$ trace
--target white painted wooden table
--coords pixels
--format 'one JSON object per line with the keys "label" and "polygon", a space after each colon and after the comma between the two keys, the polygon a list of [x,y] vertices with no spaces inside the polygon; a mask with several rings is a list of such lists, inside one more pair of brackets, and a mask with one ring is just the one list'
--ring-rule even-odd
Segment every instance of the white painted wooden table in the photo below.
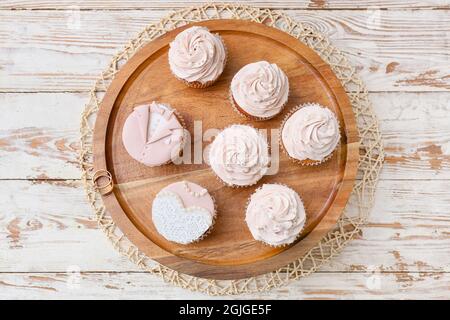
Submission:
{"label": "white painted wooden table", "polygon": [[[114,250],[94,222],[81,185],[77,157],[80,115],[93,81],[106,66],[112,55],[147,24],[184,5],[189,1],[87,0],[1,0],[0,5],[0,298],[206,298],[202,294],[190,292],[164,283],[158,278],[143,273]],[[246,298],[331,298],[335,299],[356,298],[450,298],[450,0],[409,1],[405,0],[247,1],[247,4],[282,9],[298,20],[309,23],[328,35],[359,70],[368,87],[384,138],[387,155],[369,225],[336,259],[313,275],[268,293],[239,297]],[[78,277],[69,272],[77,270],[81,272]]]}

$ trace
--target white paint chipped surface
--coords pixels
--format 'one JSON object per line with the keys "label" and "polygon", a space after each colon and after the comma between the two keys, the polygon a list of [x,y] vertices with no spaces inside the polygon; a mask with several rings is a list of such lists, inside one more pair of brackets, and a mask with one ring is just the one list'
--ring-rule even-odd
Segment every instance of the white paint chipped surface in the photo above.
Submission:
{"label": "white paint chipped surface", "polygon": [[[0,298],[135,298],[202,298],[206,296],[165,284],[158,278],[139,272],[138,268],[114,250],[97,226],[82,189],[77,159],[80,114],[87,99],[87,90],[113,54],[148,23],[164,16],[172,9],[184,6],[182,1],[145,1],[133,0],[83,1],[79,3],[80,12],[67,0],[30,1],[3,0],[0,5],[0,173]],[[360,72],[368,87],[384,138],[386,157],[369,225],[340,255],[314,275],[270,292],[240,298],[344,299],[349,298],[427,298],[448,299],[450,295],[450,196],[448,184],[450,177],[450,5],[446,0],[406,1],[292,1],[245,1],[257,5],[289,9],[288,13],[328,34],[335,45],[343,50]]]}

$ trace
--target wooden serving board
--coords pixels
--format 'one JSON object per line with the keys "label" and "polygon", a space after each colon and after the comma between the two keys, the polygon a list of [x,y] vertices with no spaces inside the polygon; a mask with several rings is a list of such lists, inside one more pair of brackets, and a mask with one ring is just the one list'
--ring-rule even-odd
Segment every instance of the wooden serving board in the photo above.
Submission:
{"label": "wooden serving board", "polygon": [[[323,236],[334,227],[346,204],[351,192],[356,175],[359,155],[359,142],[355,120],[349,100],[343,88],[329,66],[312,50],[293,37],[279,30],[257,23],[239,20],[213,20],[194,24],[205,26],[222,36],[228,48],[228,62],[223,74],[213,86],[205,89],[188,88],[171,74],[168,63],[168,46],[177,34],[191,25],[185,26],[172,31],[149,43],[135,54],[122,68],[110,86],[102,102],[96,122],[94,136],[94,170],[105,169],[111,173],[115,184],[113,192],[103,197],[106,208],[115,222],[130,240],[144,253],[160,263],[180,272],[200,277],[216,279],[238,279],[273,271],[297,259],[318,243]],[[288,111],[299,104],[307,102],[316,102],[329,107],[337,114],[341,125],[342,139],[340,147],[330,160],[319,166],[301,166],[292,162],[281,151],[278,174],[264,176],[256,186],[235,189],[227,187],[217,180],[207,164],[171,164],[152,168],[144,166],[131,158],[124,148],[121,137],[124,122],[136,104],[154,101],[170,104],[181,113],[192,136],[194,131],[194,121],[201,120],[203,133],[210,129],[221,129],[235,123],[249,124],[257,128],[272,129],[279,128],[282,120]],[[217,220],[211,233],[202,241],[189,245],[179,245],[167,241],[157,233],[151,219],[151,208],[153,199],[160,189],[169,184],[181,180],[188,180],[206,187],[216,200],[218,211]],[[253,240],[244,220],[247,198],[263,183],[280,183],[285,184],[297,191],[303,199],[307,213],[307,223],[300,239],[292,245],[281,248],[273,248]],[[266,60],[277,64],[286,72],[290,83],[290,94],[288,103],[282,114],[269,121],[257,122],[247,120],[234,112],[228,99],[229,87],[233,75],[244,65],[260,60]],[[194,145],[206,147],[211,141],[200,141],[191,142],[192,150]]]}

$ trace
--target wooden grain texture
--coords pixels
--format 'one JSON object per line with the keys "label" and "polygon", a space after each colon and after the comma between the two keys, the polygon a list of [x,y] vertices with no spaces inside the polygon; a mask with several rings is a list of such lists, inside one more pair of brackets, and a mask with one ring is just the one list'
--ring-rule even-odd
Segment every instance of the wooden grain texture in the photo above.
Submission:
{"label": "wooden grain texture", "polygon": [[68,180],[54,181],[24,181],[0,181],[0,188],[1,192],[0,199],[2,206],[0,213],[0,248],[0,271],[17,271],[21,272],[36,271],[65,271],[70,265],[75,265],[84,270],[98,270],[115,271],[119,265],[128,270],[138,270],[133,264],[118,254],[98,227],[86,198],[81,182]]}
{"label": "wooden grain texture", "polygon": [[[85,93],[12,93],[8,94],[0,94],[0,109],[3,115],[0,120],[0,179],[80,179],[80,171],[77,161],[78,154],[79,120],[82,109],[88,98]],[[450,120],[450,93],[444,91],[438,93],[373,93],[369,95],[380,123],[386,151],[386,161],[381,174],[382,179],[410,180],[437,179],[450,179],[450,130],[448,124]]]}
{"label": "wooden grain texture", "polygon": [[[0,272],[65,272],[69,266],[79,266],[81,271],[139,271],[138,267],[119,255],[113,248],[95,222],[80,181],[25,181],[0,181],[0,250]],[[385,272],[450,272],[450,213],[447,206],[450,201],[447,181],[391,181],[381,180],[378,186],[374,206],[368,224],[357,239],[351,242],[343,252],[320,270],[334,272],[367,272],[371,270],[377,270]]]}
{"label": "wooden grain texture", "polygon": [[450,179],[450,92],[442,93],[426,94],[422,93],[376,94],[371,95],[371,99],[380,124],[380,129],[383,135],[386,157],[386,161],[381,175],[381,179],[389,179],[395,177],[399,179]]}
{"label": "wooden grain texture", "polygon": [[[132,242],[148,256],[173,269],[187,274],[214,279],[239,279],[266,273],[290,263],[307,252],[335,225],[343,210],[353,188],[359,156],[359,141],[355,118],[347,94],[332,70],[316,53],[296,39],[281,31],[255,22],[232,20],[214,20],[194,24],[207,27],[211,32],[218,32],[226,44],[230,58],[222,75],[214,85],[206,90],[188,88],[171,74],[167,61],[168,44],[187,26],[168,32],[165,36],[146,45],[127,62],[110,85],[104,97],[96,120],[93,140],[94,170],[106,170],[110,172],[116,186],[114,192],[103,197],[105,205],[116,223]],[[201,121],[202,131],[221,129],[235,123],[245,123],[264,130],[279,129],[281,119],[295,106],[312,100],[327,106],[334,112],[339,120],[342,134],[341,145],[332,158],[322,165],[312,167],[295,165],[286,155],[280,153],[279,166],[276,174],[265,176],[259,184],[247,188],[237,189],[226,187],[218,181],[206,163],[195,165],[189,164],[148,167],[131,158],[122,143],[122,132],[125,121],[136,105],[156,100],[173,106],[184,117],[187,131],[193,134],[195,121]],[[207,189],[214,198],[218,209],[218,218],[210,235],[203,241],[189,245],[181,245],[168,241],[158,233],[149,216],[153,199],[162,188],[183,178],[198,184]],[[253,239],[243,218],[243,213],[249,197],[263,183],[284,183],[301,195],[307,214],[307,220],[301,236],[301,240],[290,246],[275,248],[264,245]],[[232,77],[241,68],[250,62],[266,60],[276,63],[286,72],[290,83],[290,98],[282,113],[276,118],[262,122],[244,121],[232,108],[227,98]],[[192,136],[192,141],[201,138]]]}
{"label": "wooden grain texture", "polygon": [[[444,9],[450,8],[448,1],[444,0],[365,0],[361,1],[343,0],[279,0],[275,1],[271,0],[248,0],[246,1],[233,1],[230,3],[242,3],[255,6],[262,7],[286,9],[297,9],[302,8],[315,10],[322,9],[354,9],[379,8],[387,9],[398,8]],[[148,1],[134,0],[85,0],[81,1],[67,0],[3,0],[0,4],[0,9],[53,9],[64,10],[72,6],[76,6],[81,9],[102,10],[152,9],[158,9],[162,8],[166,9],[185,8],[187,2],[180,0],[152,0]],[[190,0],[188,5],[200,5],[206,2],[202,0]],[[225,1],[206,1],[209,3],[222,3]]]}
{"label": "wooden grain texture", "polygon": [[0,119],[0,179],[25,179],[30,178],[37,179],[80,179],[80,171],[78,163],[79,139],[79,129],[81,113],[89,97],[85,94],[0,94],[0,111],[2,115]]}
{"label": "wooden grain texture", "polygon": [[[2,44],[0,48],[0,92],[43,91],[87,91],[97,76],[107,65],[112,56],[149,23],[156,21],[169,12],[164,10],[110,11],[83,11],[76,13],[69,11],[0,11],[0,40]],[[449,61],[450,44],[448,40],[450,32],[450,16],[446,10],[329,10],[317,11],[293,10],[288,13],[298,21],[313,25],[329,36],[333,43],[348,55],[351,62],[358,68],[370,91],[446,91],[450,88]]]}
{"label": "wooden grain texture", "polygon": [[[318,272],[300,281],[293,282],[288,286],[256,294],[245,294],[237,296],[211,297],[201,293],[193,292],[163,283],[161,279],[140,273],[94,273],[82,274],[70,273],[58,274],[52,273],[0,274],[0,299],[11,298],[20,299],[146,299],[151,298],[164,300],[176,298],[181,299],[289,299],[297,300],[310,299],[374,299],[448,299],[448,292],[450,285],[450,273],[421,272],[408,274],[402,273],[383,273],[379,274],[365,273],[322,273]],[[398,279],[407,276],[404,281]]]}

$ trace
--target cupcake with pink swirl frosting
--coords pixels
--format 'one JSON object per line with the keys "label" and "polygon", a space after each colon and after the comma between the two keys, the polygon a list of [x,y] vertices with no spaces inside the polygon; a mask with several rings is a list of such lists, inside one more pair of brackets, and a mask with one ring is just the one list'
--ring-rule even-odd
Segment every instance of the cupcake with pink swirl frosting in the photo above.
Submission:
{"label": "cupcake with pink swirl frosting", "polygon": [[246,125],[232,125],[218,134],[210,146],[209,155],[209,161],[211,168],[219,179],[226,185],[232,187],[240,187],[249,186],[255,184],[266,174],[269,164],[269,149],[266,137],[254,128]]}
{"label": "cupcake with pink swirl frosting", "polygon": [[258,189],[250,196],[246,211],[246,223],[254,239],[271,246],[278,247],[288,245],[292,243],[298,238],[302,231],[306,221],[306,215],[303,203],[298,193],[286,186],[278,184],[265,184]]}
{"label": "cupcake with pink swirl frosting", "polygon": [[287,115],[281,127],[281,144],[285,152],[289,157],[295,161],[305,165],[316,165],[330,159],[340,142],[340,134],[339,123],[336,116],[330,109],[315,103],[307,103],[296,108]]}
{"label": "cupcake with pink swirl frosting", "polygon": [[183,31],[177,35],[170,45],[168,56],[171,72],[180,80],[190,87],[199,88],[204,88],[213,84],[223,72],[227,58],[227,51],[224,43],[219,35],[210,33],[206,27],[194,26]]}
{"label": "cupcake with pink swirl frosting", "polygon": [[267,120],[273,118],[282,111],[288,100],[289,90],[289,83],[288,78],[284,72],[275,64],[263,61],[247,64],[236,73],[232,80],[230,88],[230,100],[235,110],[242,115],[253,120]]}

